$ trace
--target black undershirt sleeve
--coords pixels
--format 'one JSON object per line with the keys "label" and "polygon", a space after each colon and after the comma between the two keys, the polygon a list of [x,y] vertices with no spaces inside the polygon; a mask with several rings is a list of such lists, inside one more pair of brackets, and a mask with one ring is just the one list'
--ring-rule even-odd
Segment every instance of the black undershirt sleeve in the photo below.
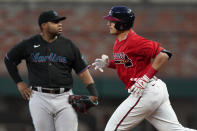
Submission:
{"label": "black undershirt sleeve", "polygon": [[22,81],[22,80],[18,72],[17,65],[11,61],[9,60],[7,60],[9,59],[5,57],[4,60],[5,64],[9,74],[16,84],[17,83]]}
{"label": "black undershirt sleeve", "polygon": [[22,42],[13,47],[6,55],[4,59],[4,62],[9,74],[16,84],[17,83],[22,81],[22,80],[19,74],[17,66],[20,62],[21,64],[21,60],[25,58],[25,49],[24,51],[25,47],[25,43],[23,40]]}

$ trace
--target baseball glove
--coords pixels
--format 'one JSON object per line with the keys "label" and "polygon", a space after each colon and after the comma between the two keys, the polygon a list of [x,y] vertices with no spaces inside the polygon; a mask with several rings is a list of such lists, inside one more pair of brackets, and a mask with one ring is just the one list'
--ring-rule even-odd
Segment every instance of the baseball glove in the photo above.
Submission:
{"label": "baseball glove", "polygon": [[70,95],[69,98],[69,102],[77,112],[86,113],[88,112],[86,111],[90,109],[90,108],[98,105],[98,100],[97,102],[93,102],[90,98],[90,96],[82,95]]}

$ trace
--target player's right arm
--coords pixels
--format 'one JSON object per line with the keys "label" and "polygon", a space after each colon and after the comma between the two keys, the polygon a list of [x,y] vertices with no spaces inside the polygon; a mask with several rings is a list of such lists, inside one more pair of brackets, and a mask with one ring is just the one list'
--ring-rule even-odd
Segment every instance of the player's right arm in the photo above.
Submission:
{"label": "player's right arm", "polygon": [[21,63],[21,60],[25,58],[25,53],[24,48],[25,50],[24,44],[25,46],[24,42],[22,42],[18,44],[11,49],[6,55],[4,59],[4,62],[9,74],[16,84],[18,88],[19,91],[24,99],[29,99],[31,95],[32,92],[30,88],[28,88],[27,84],[23,82],[23,81],[20,75],[19,74],[17,66]]}

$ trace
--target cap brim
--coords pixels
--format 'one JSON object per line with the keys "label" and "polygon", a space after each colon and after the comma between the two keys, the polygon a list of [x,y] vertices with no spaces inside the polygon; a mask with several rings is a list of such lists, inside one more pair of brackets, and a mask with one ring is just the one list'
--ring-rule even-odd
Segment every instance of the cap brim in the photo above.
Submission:
{"label": "cap brim", "polygon": [[114,17],[110,16],[104,16],[104,20],[105,19],[109,21],[121,22],[119,21],[122,21]]}
{"label": "cap brim", "polygon": [[52,21],[56,22],[61,21],[66,19],[66,17],[59,17],[53,20]]}

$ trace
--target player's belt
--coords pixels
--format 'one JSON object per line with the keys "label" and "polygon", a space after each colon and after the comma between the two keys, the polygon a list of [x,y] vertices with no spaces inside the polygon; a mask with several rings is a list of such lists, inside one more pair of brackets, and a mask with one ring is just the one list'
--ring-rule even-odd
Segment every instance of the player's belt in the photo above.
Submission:
{"label": "player's belt", "polygon": [[[149,82],[156,81],[159,79],[155,76],[152,77],[154,78],[151,78]],[[130,80],[135,82],[136,81],[140,78],[130,78]]]}
{"label": "player's belt", "polygon": [[32,88],[31,86],[32,90],[45,93],[58,94],[60,94],[66,92],[70,90],[70,88],[46,88],[38,86],[32,86]]}

